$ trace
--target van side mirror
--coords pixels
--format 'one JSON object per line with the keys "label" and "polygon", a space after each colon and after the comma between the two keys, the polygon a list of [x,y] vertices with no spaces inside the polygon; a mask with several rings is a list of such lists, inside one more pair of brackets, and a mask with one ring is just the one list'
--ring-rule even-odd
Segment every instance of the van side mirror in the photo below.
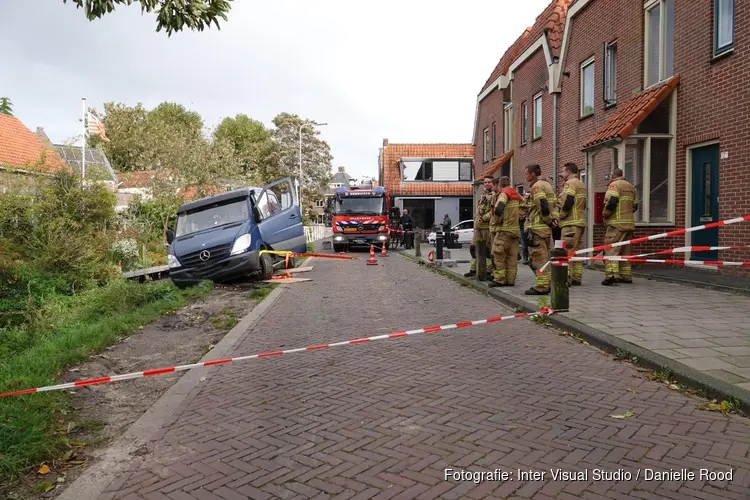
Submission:
{"label": "van side mirror", "polygon": [[170,228],[168,228],[166,234],[167,243],[170,244],[174,241],[174,236],[175,238],[174,231]]}
{"label": "van side mirror", "polygon": [[261,214],[259,209],[257,206],[253,206],[253,210],[252,208],[254,218],[256,223],[260,223],[262,218],[261,219]]}

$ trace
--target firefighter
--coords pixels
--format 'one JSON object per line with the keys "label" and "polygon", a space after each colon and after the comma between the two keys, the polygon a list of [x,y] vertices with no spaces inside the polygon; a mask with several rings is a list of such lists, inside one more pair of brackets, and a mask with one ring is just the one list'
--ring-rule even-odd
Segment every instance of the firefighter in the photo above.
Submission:
{"label": "firefighter", "polygon": [[[583,249],[583,236],[586,224],[585,215],[587,200],[586,187],[578,176],[578,166],[574,163],[567,163],[564,167],[563,178],[565,182],[558,205],[562,240],[565,241],[566,250],[571,251]],[[569,285],[580,286],[582,281],[583,261],[569,263]]]}
{"label": "firefighter", "polygon": [[518,250],[520,235],[519,219],[523,198],[514,188],[510,187],[510,177],[504,176],[492,182],[497,196],[492,215],[490,230],[495,230],[492,249],[495,268],[493,275],[493,280],[489,287],[514,286],[517,272]]}
{"label": "firefighter", "polygon": [[553,228],[559,227],[555,193],[550,183],[541,179],[541,166],[534,164],[526,168],[527,179],[531,193],[525,225],[525,235],[531,259],[530,266],[535,275],[535,285],[526,291],[525,295],[546,295],[550,292],[551,278],[551,272],[549,266],[541,276],[537,271],[546,264],[549,258],[550,244]]}
{"label": "firefighter", "polygon": [[476,246],[482,244],[487,250],[487,268],[489,269],[492,263],[491,254],[491,244],[489,232],[489,224],[491,215],[491,211],[494,204],[493,180],[492,176],[484,176],[483,185],[484,190],[479,199],[475,211],[473,240],[470,248],[470,252],[472,257],[471,262],[470,271],[463,276],[468,277],[476,276]]}
{"label": "firefighter", "polygon": [[[611,244],[633,239],[635,225],[634,212],[638,210],[638,205],[634,186],[624,178],[622,169],[616,167],[613,172],[613,177],[607,189],[604,201],[605,205],[603,213],[606,230],[605,235],[605,244]],[[631,265],[628,261],[620,263],[615,260],[605,260],[605,279],[601,285],[610,286],[619,283],[632,283]],[[624,245],[614,248],[605,249],[605,256],[630,255],[631,245]]]}

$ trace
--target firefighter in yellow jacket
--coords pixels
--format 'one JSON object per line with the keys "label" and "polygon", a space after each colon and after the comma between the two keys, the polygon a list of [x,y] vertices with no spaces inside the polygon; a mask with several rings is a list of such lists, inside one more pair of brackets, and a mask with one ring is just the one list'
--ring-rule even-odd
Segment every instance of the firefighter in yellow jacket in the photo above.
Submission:
{"label": "firefighter in yellow jacket", "polygon": [[[633,239],[635,224],[634,212],[638,209],[635,187],[624,178],[622,169],[616,168],[613,172],[613,178],[608,187],[605,195],[603,216],[606,229],[605,234],[605,244],[611,244]],[[619,283],[632,283],[631,264],[627,262],[619,262],[615,260],[605,260],[605,280],[601,283],[607,287]],[[631,245],[624,245],[614,248],[605,249],[605,256],[611,257],[623,255],[630,255]]]}
{"label": "firefighter in yellow jacket", "polygon": [[[583,249],[583,236],[586,225],[585,215],[587,200],[586,187],[578,176],[578,166],[574,163],[567,163],[564,167],[563,177],[565,182],[561,196],[558,201],[559,219],[562,239],[565,243],[567,252]],[[583,261],[569,263],[569,285],[580,286],[582,281]]]}
{"label": "firefighter in yellow jacket", "polygon": [[550,292],[551,278],[551,273],[549,265],[542,275],[536,272],[548,262],[552,233],[552,229],[558,227],[558,212],[556,204],[556,195],[550,183],[541,179],[541,167],[537,165],[529,165],[526,169],[527,179],[531,193],[525,225],[525,235],[531,260],[530,265],[535,274],[535,285],[526,291],[525,295],[546,295]]}
{"label": "firefighter in yellow jacket", "polygon": [[495,201],[495,195],[493,191],[493,180],[492,176],[485,176],[483,183],[484,191],[480,197],[475,211],[473,240],[470,247],[471,259],[470,271],[463,276],[468,277],[476,276],[477,265],[476,260],[476,249],[478,245],[485,245],[487,258],[487,266],[488,270],[492,266],[491,249],[491,242],[489,233],[491,212]]}
{"label": "firefighter in yellow jacket", "polygon": [[491,219],[491,230],[495,229],[492,249],[495,269],[490,287],[514,286],[517,273],[518,252],[520,227],[519,220],[523,198],[514,188],[510,187],[510,179],[506,175],[493,181],[497,198]]}

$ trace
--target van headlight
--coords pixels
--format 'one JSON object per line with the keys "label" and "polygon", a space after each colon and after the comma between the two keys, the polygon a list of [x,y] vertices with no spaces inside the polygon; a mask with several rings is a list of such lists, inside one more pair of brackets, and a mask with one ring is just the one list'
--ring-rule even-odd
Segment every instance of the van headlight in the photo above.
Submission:
{"label": "van headlight", "polygon": [[240,254],[246,251],[250,248],[251,242],[251,234],[244,234],[235,241],[231,251],[231,255],[235,255]]}
{"label": "van headlight", "polygon": [[181,267],[181,264],[175,255],[171,254],[168,254],[168,267],[171,269]]}

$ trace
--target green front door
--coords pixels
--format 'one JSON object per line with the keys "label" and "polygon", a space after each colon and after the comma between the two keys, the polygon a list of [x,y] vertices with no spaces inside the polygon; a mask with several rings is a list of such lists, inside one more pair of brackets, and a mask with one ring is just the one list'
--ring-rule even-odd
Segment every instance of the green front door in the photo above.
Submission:
{"label": "green front door", "polygon": [[[719,188],[719,144],[709,146],[693,149],[691,160],[692,167],[691,178],[692,187],[691,200],[691,227],[719,221],[719,208],[718,204]],[[693,246],[718,246],[718,228],[693,231],[691,241]],[[691,260],[718,260],[718,251],[691,252]]]}

